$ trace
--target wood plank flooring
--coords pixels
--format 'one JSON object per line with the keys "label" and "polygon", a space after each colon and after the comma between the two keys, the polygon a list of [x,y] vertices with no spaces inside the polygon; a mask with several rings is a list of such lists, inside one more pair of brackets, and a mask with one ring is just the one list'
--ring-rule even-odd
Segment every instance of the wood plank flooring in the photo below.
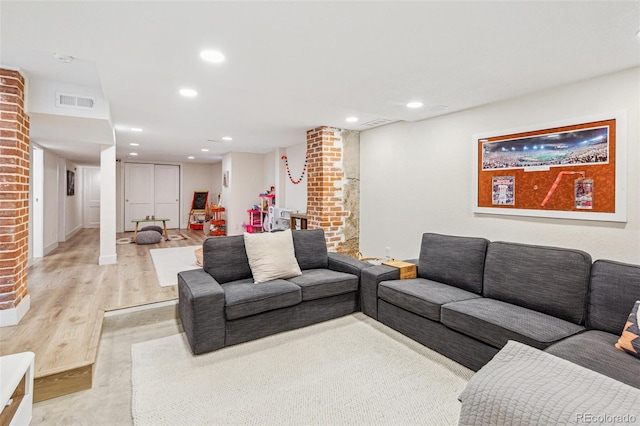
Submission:
{"label": "wood plank flooring", "polygon": [[[98,351],[104,311],[113,310],[177,299],[177,286],[161,287],[158,282],[149,250],[155,248],[190,246],[199,246],[206,237],[201,230],[170,230],[170,234],[182,233],[187,239],[148,245],[125,244],[116,246],[118,263],[113,265],[98,265],[99,247],[99,229],[83,229],[44,258],[36,259],[28,270],[28,290],[31,300],[31,308],[17,326],[0,328],[0,355],[29,351],[35,352],[35,377],[34,400],[40,401],[91,387],[92,371]],[[129,236],[133,233],[121,233],[116,238]]]}

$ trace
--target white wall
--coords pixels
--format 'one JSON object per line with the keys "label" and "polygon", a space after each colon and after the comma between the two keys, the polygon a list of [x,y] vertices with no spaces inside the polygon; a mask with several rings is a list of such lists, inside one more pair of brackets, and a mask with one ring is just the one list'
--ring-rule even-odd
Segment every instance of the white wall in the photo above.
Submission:
{"label": "white wall", "polygon": [[44,213],[43,222],[43,253],[45,256],[58,246],[58,216],[59,212],[58,203],[58,156],[50,151],[44,149],[44,168],[43,209]]}
{"label": "white wall", "polygon": [[260,203],[259,194],[265,190],[264,183],[264,156],[261,154],[255,154],[234,152],[223,155],[222,168],[223,172],[229,170],[229,188],[223,188],[223,205],[225,206],[227,215],[227,235],[241,235],[244,231],[242,224],[249,221],[247,210],[253,205]]}
{"label": "white wall", "polygon": [[[285,206],[280,206],[292,210],[295,212],[306,213],[307,203],[307,183],[308,181],[306,172],[299,184],[293,184],[286,173],[286,169],[283,165],[282,169],[285,176]],[[292,178],[297,181],[300,177],[305,164],[306,152],[307,147],[305,143],[287,147],[284,154],[287,156]]]}
{"label": "white wall", "polygon": [[191,209],[191,205],[194,191],[209,191],[209,195],[208,204],[217,203],[218,194],[221,192],[221,163],[210,164],[196,163],[187,163],[182,165],[182,180],[183,178],[182,187],[183,195],[181,205],[181,228],[186,228],[188,225],[188,216]]}
{"label": "white wall", "polygon": [[[384,256],[386,247],[390,247],[392,256],[400,259],[418,257],[421,234],[429,232],[466,236],[480,236],[490,239],[574,248],[586,251],[595,259],[603,258],[640,264],[640,107],[640,67],[627,71],[573,84],[515,99],[415,123],[399,123],[361,132],[361,216],[360,250],[366,256]],[[627,223],[621,223],[479,214],[472,214],[472,179],[476,169],[472,158],[475,146],[472,140],[474,134],[547,123],[621,110],[627,110]]]}
{"label": "white wall", "polygon": [[[83,216],[82,211],[82,193],[83,189],[82,174],[82,169],[72,162],[67,160],[66,163],[66,170],[64,174],[66,177],[66,171],[73,171],[75,174],[75,184],[74,195],[72,196],[67,195],[65,198],[65,228],[64,233],[65,237],[65,241],[72,237],[76,233],[82,229],[83,224],[82,220]],[[64,186],[66,195],[66,181],[61,184]]]}

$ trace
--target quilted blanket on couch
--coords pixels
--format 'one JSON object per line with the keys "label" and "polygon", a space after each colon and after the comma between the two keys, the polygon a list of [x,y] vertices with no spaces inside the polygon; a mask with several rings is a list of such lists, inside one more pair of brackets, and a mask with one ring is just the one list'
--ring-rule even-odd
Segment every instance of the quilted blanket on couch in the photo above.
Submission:
{"label": "quilted blanket on couch", "polygon": [[514,341],[509,341],[505,347],[487,364],[473,376],[460,396],[462,404],[459,425],[504,425],[594,424],[640,424],[640,390],[550,354]]}

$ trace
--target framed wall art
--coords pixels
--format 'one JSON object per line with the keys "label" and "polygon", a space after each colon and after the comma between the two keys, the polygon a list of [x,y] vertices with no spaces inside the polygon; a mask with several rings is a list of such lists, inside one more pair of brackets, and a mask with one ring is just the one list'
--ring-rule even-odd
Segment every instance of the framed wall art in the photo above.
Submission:
{"label": "framed wall art", "polygon": [[66,172],[67,178],[66,195],[69,196],[74,196],[75,194],[75,175],[74,171],[68,170]]}
{"label": "framed wall art", "polygon": [[473,136],[474,163],[476,168],[473,185],[472,204],[474,213],[479,213],[626,222],[626,112],[616,112],[513,129],[477,134]]}

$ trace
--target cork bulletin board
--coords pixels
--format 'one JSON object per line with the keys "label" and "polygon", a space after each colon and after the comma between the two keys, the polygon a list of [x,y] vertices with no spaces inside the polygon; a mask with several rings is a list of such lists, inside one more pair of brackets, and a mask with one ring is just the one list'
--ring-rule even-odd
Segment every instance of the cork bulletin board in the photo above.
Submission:
{"label": "cork bulletin board", "polygon": [[473,135],[473,145],[476,170],[473,195],[473,212],[482,213],[626,222],[626,114],[619,112],[520,128]]}

